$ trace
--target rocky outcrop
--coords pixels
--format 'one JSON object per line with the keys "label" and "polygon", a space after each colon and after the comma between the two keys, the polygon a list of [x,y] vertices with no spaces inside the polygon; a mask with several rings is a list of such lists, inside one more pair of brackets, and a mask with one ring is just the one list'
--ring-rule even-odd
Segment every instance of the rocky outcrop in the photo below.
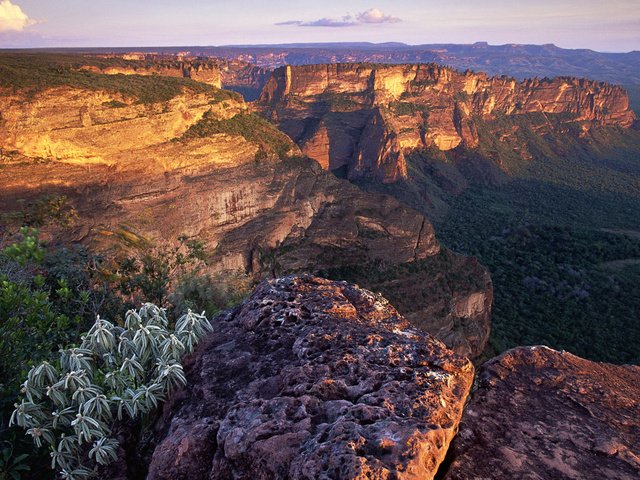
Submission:
{"label": "rocky outcrop", "polygon": [[[31,97],[24,93],[6,92],[0,96],[0,109],[2,116],[0,123],[0,144],[4,149],[17,152],[28,157],[82,164],[90,163],[122,166],[131,161],[137,163],[144,149],[167,143],[180,136],[190,127],[199,121],[205,113],[210,111],[220,118],[228,118],[246,110],[246,106],[241,100],[225,95],[219,99],[204,93],[198,93],[187,90],[169,101],[144,104],[121,94],[64,87],[43,90]],[[147,165],[155,163],[155,156],[146,160]]]}
{"label": "rocky outcrop", "polygon": [[[123,248],[122,237],[158,246],[174,245],[179,236],[203,241],[207,257],[210,272],[240,271],[258,278],[292,272],[317,272],[330,269],[344,269],[337,278],[345,278],[347,272],[364,265],[373,270],[362,270],[354,280],[369,285],[372,271],[411,263],[421,277],[416,286],[406,278],[402,283],[415,294],[416,301],[403,303],[400,311],[422,328],[441,337],[461,354],[478,356],[487,340],[491,301],[477,314],[463,313],[458,304],[477,292],[490,298],[490,285],[477,286],[474,281],[485,277],[486,269],[451,253],[456,267],[435,260],[447,252],[437,243],[432,226],[422,215],[385,195],[369,194],[323,170],[311,159],[281,158],[272,151],[264,159],[265,139],[283,137],[274,127],[260,123],[260,135],[247,131],[242,136],[233,118],[246,115],[246,105],[236,97],[221,99],[187,91],[170,101],[144,105],[108,92],[64,88],[43,91],[31,99],[14,92],[0,98],[3,117],[0,127],[0,137],[7,153],[0,179],[0,215],[23,208],[48,195],[65,197],[78,216],[72,226],[54,232],[57,239],[83,243],[101,251]],[[232,122],[229,133],[209,133],[199,127],[206,113],[207,121]],[[397,275],[388,274],[389,283],[376,286],[382,293],[392,292]],[[461,325],[476,321],[483,337]],[[182,135],[189,129],[203,135]],[[295,145],[290,141],[290,154],[296,155]]]}
{"label": "rocky outcrop", "polygon": [[146,76],[155,75],[179,78],[187,78],[214,86],[218,88],[222,88],[221,74],[219,64],[215,61],[203,59],[155,58],[142,58],[138,60],[123,59],[119,62],[112,61],[113,65],[103,60],[102,64],[82,66],[82,70],[89,71],[95,73],[111,75],[139,75]]}
{"label": "rocky outcrop", "polygon": [[587,361],[566,352],[558,352],[545,347],[521,347],[507,352],[485,364],[480,370],[478,387],[464,414],[459,435],[454,442],[450,455],[452,460],[445,478],[451,480],[506,478],[565,479],[634,479],[640,477],[640,366],[621,366]]}
{"label": "rocky outcrop", "polygon": [[317,478],[364,479],[432,479],[444,457],[449,443],[454,434],[473,378],[473,365],[445,348],[440,342],[414,328],[383,298],[349,284],[304,276],[283,278],[262,284],[245,304],[214,320],[214,332],[191,356],[186,367],[188,386],[173,397],[155,428],[159,436],[151,458],[148,476],[150,480],[206,478],[303,479]]}
{"label": "rocky outcrop", "polygon": [[[295,141],[309,154],[334,170],[346,166],[349,179],[373,177],[385,183],[391,183],[407,178],[405,155],[408,151],[433,147],[444,152],[461,146],[474,150],[483,140],[477,127],[484,122],[538,114],[578,125],[583,133],[597,127],[611,126],[629,128],[635,120],[626,92],[619,87],[600,82],[563,77],[552,79],[518,81],[507,77],[489,77],[484,74],[458,71],[432,64],[408,65],[331,64],[282,67],[276,70],[262,92],[258,105]],[[501,132],[492,132],[492,136],[509,133],[510,126],[503,126]]]}

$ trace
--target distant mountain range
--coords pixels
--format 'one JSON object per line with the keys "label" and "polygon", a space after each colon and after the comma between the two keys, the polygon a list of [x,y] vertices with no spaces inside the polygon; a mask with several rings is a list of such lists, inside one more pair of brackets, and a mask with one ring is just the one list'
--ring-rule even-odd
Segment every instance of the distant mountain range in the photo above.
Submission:
{"label": "distant mountain range", "polygon": [[186,53],[190,55],[219,57],[229,59],[238,59],[273,69],[286,64],[297,65],[324,63],[363,62],[386,63],[416,63],[433,62],[463,70],[469,69],[485,72],[491,75],[509,75],[520,79],[538,77],[570,76],[583,77],[625,85],[640,85],[640,50],[624,53],[606,53],[585,49],[563,49],[552,44],[538,45],[509,44],[503,45],[490,45],[485,42],[470,44],[438,44],[408,45],[401,43],[380,43],[357,42],[353,43],[302,43],[267,45],[189,46],[130,48],[103,48],[64,50],[90,53],[107,52],[122,53],[134,50],[146,53],[153,52],[171,54]]}

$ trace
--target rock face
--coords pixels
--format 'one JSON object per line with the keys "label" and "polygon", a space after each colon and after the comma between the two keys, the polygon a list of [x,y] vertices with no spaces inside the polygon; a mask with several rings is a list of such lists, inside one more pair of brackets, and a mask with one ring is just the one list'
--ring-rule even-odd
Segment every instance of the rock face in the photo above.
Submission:
{"label": "rock face", "polygon": [[620,366],[588,361],[565,352],[558,352],[545,347],[520,347],[505,353],[484,365],[479,374],[479,386],[465,412],[459,434],[453,444],[452,463],[445,478],[452,480],[506,478],[549,479],[637,479],[640,475],[640,366]]}
{"label": "rock face", "polygon": [[80,69],[95,73],[111,75],[122,75],[163,76],[181,78],[187,78],[214,86],[218,88],[227,88],[241,93],[247,101],[252,101],[257,99],[270,76],[271,70],[238,60],[228,60],[180,55],[176,56],[138,53],[117,55],[113,54],[95,57],[91,56],[81,57],[77,61],[84,59],[87,64]]}
{"label": "rock face", "polygon": [[[78,214],[73,226],[54,232],[57,239],[83,243],[99,250],[122,248],[122,238],[159,246],[172,245],[180,236],[203,241],[211,272],[240,271],[259,277],[367,265],[373,268],[419,263],[419,271],[429,275],[414,283],[406,276],[402,282],[415,293],[416,302],[404,302],[401,311],[422,328],[441,337],[459,353],[476,357],[483,349],[488,337],[491,302],[485,302],[482,311],[459,309],[476,293],[491,299],[491,283],[475,282],[488,274],[482,266],[450,253],[452,261],[442,265],[435,260],[448,252],[438,244],[431,224],[421,215],[388,196],[367,193],[325,171],[311,159],[280,158],[272,152],[262,159],[263,138],[283,136],[268,124],[260,134],[214,133],[200,137],[183,137],[188,128],[197,128],[205,115],[223,124],[247,113],[247,105],[234,96],[221,99],[187,91],[167,102],[143,105],[116,94],[63,87],[42,91],[32,98],[14,92],[0,97],[0,143],[6,149],[0,179],[0,215],[15,211],[46,196],[65,197]],[[354,279],[400,298],[403,292],[393,284],[394,274],[387,275],[388,284],[374,285],[365,270]],[[290,154],[296,155],[296,147],[289,139]],[[422,262],[438,264],[428,268]],[[470,322],[478,324],[469,330]]]}
{"label": "rock face", "polygon": [[[229,118],[247,109],[241,100],[231,98],[225,101],[214,100],[210,95],[186,91],[169,101],[150,104],[141,104],[134,99],[103,91],[89,91],[75,88],[59,87],[40,92],[31,98],[21,93],[5,92],[0,96],[0,109],[2,116],[0,123],[0,144],[8,151],[13,151],[25,156],[84,165],[91,164],[111,165],[125,168],[128,163],[140,164],[140,158],[150,153],[145,150],[161,144],[168,144],[200,120],[205,112],[212,111],[218,118]],[[144,162],[150,166],[159,155],[154,155]]]}
{"label": "rock face", "polygon": [[187,78],[214,86],[218,88],[222,88],[221,73],[218,63],[214,61],[205,59],[157,58],[147,58],[144,56],[138,60],[123,59],[122,65],[107,65],[103,66],[89,65],[82,67],[82,69],[96,73],[112,75],[122,74],[123,75],[140,75],[145,76],[156,75],[180,78]]}
{"label": "rock face", "polygon": [[250,478],[261,479],[433,479],[456,429],[473,377],[473,365],[450,351],[432,337],[412,328],[383,298],[349,284],[300,275],[263,283],[249,299],[233,312],[215,319],[215,332],[194,352],[186,368],[189,385],[167,406],[156,430],[161,432],[150,462],[148,478],[152,480],[208,478],[213,479]]}
{"label": "rock face", "polygon": [[[259,105],[300,147],[302,151],[332,170],[345,169],[350,179],[374,178],[385,183],[392,183],[407,178],[406,153],[415,149],[434,148],[441,151],[448,151],[460,146],[474,150],[483,139],[477,129],[484,121],[537,114],[561,118],[587,132],[592,128],[606,126],[630,127],[635,119],[626,93],[622,88],[599,82],[569,78],[518,81],[507,77],[489,77],[484,74],[457,71],[432,64],[414,65],[331,64],[323,65],[287,66],[276,69],[261,94]],[[508,128],[492,135],[509,134]]]}

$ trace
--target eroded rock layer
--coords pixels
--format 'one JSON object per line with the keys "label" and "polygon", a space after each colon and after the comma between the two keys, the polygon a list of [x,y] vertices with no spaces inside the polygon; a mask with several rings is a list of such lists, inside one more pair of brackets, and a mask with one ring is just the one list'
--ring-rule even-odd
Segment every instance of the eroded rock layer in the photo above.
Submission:
{"label": "eroded rock layer", "polygon": [[[18,92],[0,96],[0,142],[4,145],[0,183],[0,216],[35,204],[44,197],[64,198],[77,215],[72,225],[54,234],[56,238],[74,242],[79,241],[99,250],[121,246],[122,239],[151,246],[171,244],[181,237],[203,241],[210,272],[239,271],[260,277],[295,272],[313,272],[340,267],[416,264],[418,275],[412,283],[409,275],[402,280],[415,294],[416,302],[404,302],[401,311],[422,328],[437,335],[463,355],[477,356],[488,339],[491,304],[491,286],[485,268],[440,248],[429,220],[390,197],[366,193],[326,172],[313,160],[281,157],[272,147],[295,156],[297,147],[271,125],[248,114],[246,104],[234,95],[195,93],[187,90],[169,101],[143,104],[117,93],[60,87],[49,89],[30,97]],[[371,285],[402,297],[389,274],[389,285]],[[354,280],[370,285],[367,272],[362,272]],[[444,254],[448,262],[437,261]]]}
{"label": "eroded rock layer", "polygon": [[453,461],[445,478],[452,480],[511,478],[554,480],[559,479],[637,479],[640,475],[640,366],[621,366],[588,361],[568,353],[555,351],[545,347],[520,347],[503,354],[484,365],[479,374],[479,386],[465,412],[458,436],[453,444],[451,455]]}
{"label": "eroded rock layer", "polygon": [[[441,151],[448,151],[460,146],[475,149],[482,140],[478,127],[483,121],[518,116],[538,114],[562,117],[562,123],[577,124],[583,133],[594,127],[613,126],[629,128],[636,118],[629,106],[628,96],[622,88],[604,83],[563,77],[552,79],[518,81],[507,77],[489,77],[482,73],[461,72],[432,64],[403,65],[347,64],[284,66],[276,70],[262,92],[258,105],[310,156],[331,170],[345,169],[349,178],[374,178],[385,183],[392,183],[407,177],[406,153],[412,150],[433,147]],[[492,132],[492,136],[510,133],[506,127],[503,132]]]}
{"label": "eroded rock layer", "polygon": [[148,479],[212,479],[251,478],[256,480],[333,478],[342,480],[369,479],[433,479],[454,434],[473,378],[473,366],[432,337],[412,328],[385,299],[349,284],[300,275],[263,283],[241,307],[214,320],[214,332],[190,359],[186,369],[189,384],[167,407],[158,427],[162,433],[151,458]]}

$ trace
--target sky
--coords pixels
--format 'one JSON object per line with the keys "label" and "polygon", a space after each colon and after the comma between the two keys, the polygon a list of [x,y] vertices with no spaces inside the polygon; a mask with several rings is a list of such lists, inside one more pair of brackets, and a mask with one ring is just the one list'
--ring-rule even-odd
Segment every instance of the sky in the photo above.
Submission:
{"label": "sky", "polygon": [[586,48],[607,52],[623,52],[640,49],[640,0],[358,0],[354,1],[336,0],[88,0],[0,0],[0,48],[49,47],[117,47],[252,44],[365,41],[378,43],[392,41],[413,44],[438,43],[470,43],[485,41],[491,44],[522,43],[539,44],[553,43],[564,48]]}

